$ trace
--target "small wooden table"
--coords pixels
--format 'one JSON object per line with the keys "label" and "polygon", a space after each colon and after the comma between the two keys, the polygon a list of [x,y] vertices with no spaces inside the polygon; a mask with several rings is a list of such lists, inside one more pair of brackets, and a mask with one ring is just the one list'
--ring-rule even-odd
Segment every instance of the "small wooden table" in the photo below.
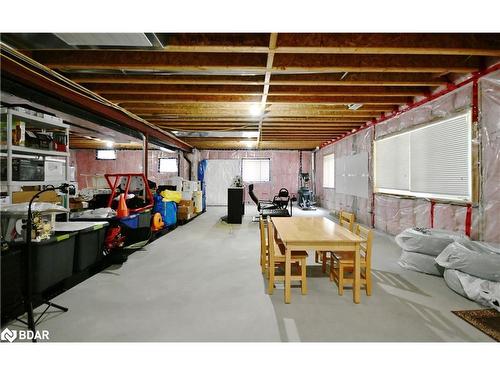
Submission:
{"label": "small wooden table", "polygon": [[339,252],[344,251],[354,252],[354,272],[353,299],[354,303],[360,303],[360,248],[359,244],[365,241],[364,239],[351,232],[347,229],[324,217],[271,217],[277,233],[283,242],[286,248],[285,257],[285,303],[290,303],[291,293],[290,289],[291,285],[291,251],[296,250],[333,251]]}

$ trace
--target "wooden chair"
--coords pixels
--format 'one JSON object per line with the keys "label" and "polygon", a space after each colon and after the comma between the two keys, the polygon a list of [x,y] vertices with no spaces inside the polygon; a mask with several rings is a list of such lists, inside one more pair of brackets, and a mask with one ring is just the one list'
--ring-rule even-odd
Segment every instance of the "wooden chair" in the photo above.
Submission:
{"label": "wooden chair", "polygon": [[[355,221],[355,214],[341,210],[339,213],[339,224],[347,229],[352,232],[354,227]],[[331,252],[325,251],[315,251],[315,256],[318,260],[315,262],[320,263],[319,258],[321,255],[322,272],[326,274],[326,265],[328,261],[328,254]]]}
{"label": "wooden chair", "polygon": [[260,262],[262,273],[265,273],[267,269],[268,247],[268,241],[266,235],[266,230],[264,221],[262,215],[259,216],[260,239]]}
{"label": "wooden chair", "polygon": [[[343,295],[344,285],[347,284],[352,285],[354,279],[352,274],[354,269],[354,254],[346,252],[341,252],[337,253],[331,252],[330,259],[330,280],[335,281],[338,286],[338,291],[339,295]],[[360,248],[361,281],[360,279],[361,285],[364,285],[368,296],[372,294],[371,260],[373,235],[373,231],[361,226],[357,224],[355,233],[367,241],[360,244],[361,250]],[[351,277],[346,277],[346,273],[351,273]]]}
{"label": "wooden chair", "polygon": [[[284,275],[275,275],[276,267],[285,264],[285,248],[283,243],[276,243],[275,230],[273,225],[269,218],[268,219],[267,223],[269,248],[268,252],[269,258],[268,271],[269,275],[268,294],[273,294],[275,281],[284,281]],[[300,270],[300,274],[291,276],[292,281],[297,280],[301,281],[301,294],[307,294],[306,262],[308,255],[306,251],[293,251],[291,255],[292,265],[297,264]]]}
{"label": "wooden chair", "polygon": [[[261,269],[263,274],[267,272],[269,255],[268,254],[269,246],[266,225],[267,227],[267,220],[268,219],[264,220],[262,215],[259,215],[260,242],[260,261]],[[282,244],[281,239],[276,239],[278,244]]]}

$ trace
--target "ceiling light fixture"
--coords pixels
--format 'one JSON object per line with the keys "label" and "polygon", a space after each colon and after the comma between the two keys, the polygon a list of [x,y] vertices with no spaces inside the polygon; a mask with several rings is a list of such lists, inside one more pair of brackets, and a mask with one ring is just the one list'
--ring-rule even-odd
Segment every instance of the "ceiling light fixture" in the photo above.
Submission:
{"label": "ceiling light fixture", "polygon": [[106,141],[105,140],[106,146],[106,147],[111,148],[114,146],[114,142],[112,141],[108,141],[110,140]]}
{"label": "ceiling light fixture", "polygon": [[356,110],[362,107],[364,105],[361,103],[351,103],[353,104],[348,104],[347,107],[349,110]]}
{"label": "ceiling light fixture", "polygon": [[259,104],[254,104],[256,105],[252,105],[249,109],[250,114],[253,116],[258,117],[256,116],[261,116],[263,112],[262,106]]}
{"label": "ceiling light fixture", "polygon": [[255,146],[256,142],[257,141],[252,141],[246,140],[244,141],[240,141],[240,143],[244,144],[246,148],[253,148]]}

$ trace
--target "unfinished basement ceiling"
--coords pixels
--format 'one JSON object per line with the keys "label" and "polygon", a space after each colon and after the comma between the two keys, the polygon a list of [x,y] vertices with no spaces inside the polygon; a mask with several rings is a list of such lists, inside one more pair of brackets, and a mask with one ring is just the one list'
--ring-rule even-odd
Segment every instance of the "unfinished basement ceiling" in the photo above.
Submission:
{"label": "unfinished basement ceiling", "polygon": [[[213,131],[236,132],[259,132],[254,145],[261,149],[312,149],[326,141],[356,129],[384,113],[391,112],[456,80],[486,67],[500,57],[500,34],[290,34],[286,33],[236,34],[219,33],[192,34],[138,33],[112,36],[121,43],[114,46],[98,37],[100,45],[69,45],[62,34],[2,34],[2,41],[153,124],[170,131],[213,134]],[[235,137],[190,137],[180,139],[199,149],[249,148],[248,140]],[[149,41],[143,47],[122,44],[126,40]],[[94,38],[76,38],[91,44]]]}

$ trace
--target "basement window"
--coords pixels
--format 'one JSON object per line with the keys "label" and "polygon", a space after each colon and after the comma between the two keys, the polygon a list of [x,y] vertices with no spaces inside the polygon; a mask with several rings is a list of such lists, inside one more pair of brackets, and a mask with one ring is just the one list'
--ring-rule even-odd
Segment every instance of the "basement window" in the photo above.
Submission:
{"label": "basement window", "polygon": [[379,139],[374,142],[374,192],[464,202],[469,202],[473,201],[472,186],[472,125],[471,110],[456,116],[424,125],[414,129]]}
{"label": "basement window", "polygon": [[110,149],[104,149],[100,150],[96,150],[96,159],[99,160],[116,160],[117,155],[116,150]]}
{"label": "basement window", "polygon": [[177,158],[159,158],[159,164],[158,171],[161,173],[177,173],[178,171],[178,162]]}
{"label": "basement window", "polygon": [[333,188],[335,187],[334,183],[335,179],[335,161],[334,154],[328,154],[330,155],[325,155],[323,158],[323,187],[326,188]]}
{"label": "basement window", "polygon": [[248,182],[270,182],[270,159],[242,159],[242,175],[243,181]]}

